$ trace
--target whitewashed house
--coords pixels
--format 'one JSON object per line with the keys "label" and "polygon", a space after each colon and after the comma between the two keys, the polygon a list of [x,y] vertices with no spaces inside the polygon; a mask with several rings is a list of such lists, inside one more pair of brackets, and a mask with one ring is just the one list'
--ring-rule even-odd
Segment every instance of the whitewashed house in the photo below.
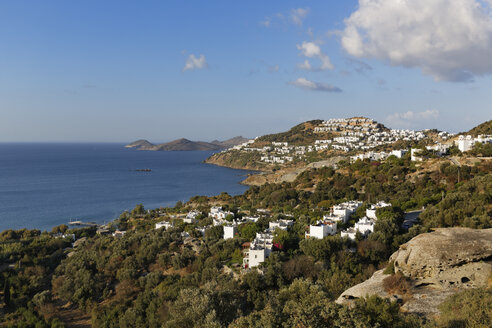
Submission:
{"label": "whitewashed house", "polygon": [[367,235],[371,233],[375,231],[374,230],[375,221],[366,217],[362,217],[364,218],[359,219],[359,221],[355,224],[354,229],[362,233],[360,234]]}
{"label": "whitewashed house", "polygon": [[197,218],[201,213],[199,211],[193,210],[191,210],[183,220],[185,224],[186,223],[193,224],[197,222],[196,216]]}
{"label": "whitewashed house", "polygon": [[345,230],[341,231],[341,237],[347,237],[351,239],[351,240],[355,240],[356,239],[356,235],[357,231],[352,227]]}
{"label": "whitewashed house", "polygon": [[286,230],[295,223],[291,220],[280,219],[282,220],[272,221],[274,222],[269,222],[269,230],[273,232],[276,228],[283,229],[281,230]]}
{"label": "whitewashed house", "polygon": [[422,157],[418,156],[418,155],[421,151],[421,149],[412,148],[411,151],[411,161],[422,161]]}
{"label": "whitewashed house", "polygon": [[224,239],[230,239],[234,238],[234,237],[237,233],[237,226],[235,225],[225,225],[224,227],[223,225]]}
{"label": "whitewashed house", "polygon": [[399,149],[401,150],[393,150],[391,153],[391,155],[393,155],[397,157],[398,158],[402,158],[407,152],[408,154],[408,150],[404,149]]}
{"label": "whitewashed house", "polygon": [[332,221],[329,221],[321,220],[316,223],[316,225],[310,225],[309,228],[309,234],[307,231],[305,234],[305,238],[313,238],[322,239],[327,236],[330,235],[335,235],[337,232],[337,223]]}
{"label": "whitewashed house", "polygon": [[175,225],[171,222],[167,221],[161,221],[163,222],[156,223],[155,228],[156,229],[165,228],[166,230],[173,227]]}
{"label": "whitewashed house", "polygon": [[368,218],[376,220],[377,219],[376,212],[378,208],[388,207],[392,205],[383,201],[379,201],[378,203],[372,205],[367,209],[366,210],[366,215]]}

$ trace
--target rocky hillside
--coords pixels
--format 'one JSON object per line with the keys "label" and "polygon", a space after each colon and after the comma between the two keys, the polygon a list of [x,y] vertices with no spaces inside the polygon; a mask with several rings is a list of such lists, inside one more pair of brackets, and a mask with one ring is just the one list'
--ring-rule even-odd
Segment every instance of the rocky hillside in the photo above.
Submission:
{"label": "rocky hillside", "polygon": [[439,313],[438,307],[448,296],[467,289],[487,286],[492,273],[492,229],[455,228],[439,228],[432,232],[419,235],[400,247],[390,258],[390,267],[385,270],[378,271],[368,280],[347,290],[337,299],[337,303],[344,304],[350,304],[356,299],[370,295],[377,295],[381,297],[393,299],[404,303],[402,309],[407,312],[429,316]]}
{"label": "rocky hillside", "polygon": [[192,141],[184,138],[179,139],[166,143],[157,144],[153,144],[146,140],[138,140],[125,146],[127,148],[135,148],[139,150],[162,151],[213,151],[226,149],[243,143],[249,139],[243,138],[242,136],[238,136],[224,141],[215,140],[211,142],[196,141]]}

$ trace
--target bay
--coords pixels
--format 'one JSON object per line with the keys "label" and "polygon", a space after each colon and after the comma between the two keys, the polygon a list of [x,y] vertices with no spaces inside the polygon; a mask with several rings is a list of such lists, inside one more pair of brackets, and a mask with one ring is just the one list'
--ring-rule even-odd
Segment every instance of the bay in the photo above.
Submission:
{"label": "bay", "polygon": [[[211,196],[226,192],[232,195],[242,194],[248,187],[239,183],[248,172],[204,164],[203,160],[210,156],[214,152],[200,151],[176,151],[172,152],[150,151],[140,151],[124,148],[124,144],[36,143],[0,143],[0,230],[23,228],[49,230],[54,226],[67,222],[72,219],[102,223],[115,219],[125,210],[130,210],[137,204],[141,203],[148,209],[174,205],[178,201],[187,201],[191,197],[197,195]],[[150,172],[136,171],[150,168]]]}

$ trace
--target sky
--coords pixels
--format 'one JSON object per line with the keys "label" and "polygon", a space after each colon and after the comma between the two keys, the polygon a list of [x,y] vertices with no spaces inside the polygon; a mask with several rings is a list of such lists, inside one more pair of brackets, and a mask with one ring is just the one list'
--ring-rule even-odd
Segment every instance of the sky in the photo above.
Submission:
{"label": "sky", "polygon": [[154,1],[144,0],[66,1],[2,0],[0,7],[0,142],[127,142],[142,138],[155,142],[164,142],[183,137],[193,140],[225,139],[239,135],[250,137],[283,131],[306,120],[366,116],[383,123],[390,128],[409,129],[435,128],[451,132],[465,131],[484,121],[492,119],[492,0],[421,0],[227,1]]}

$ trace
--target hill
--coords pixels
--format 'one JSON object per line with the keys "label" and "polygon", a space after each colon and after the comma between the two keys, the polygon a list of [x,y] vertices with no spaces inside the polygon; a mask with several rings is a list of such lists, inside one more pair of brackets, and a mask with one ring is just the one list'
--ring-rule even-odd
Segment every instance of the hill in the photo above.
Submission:
{"label": "hill", "polygon": [[158,144],[156,145],[151,143],[146,140],[141,139],[129,144],[124,147],[129,148],[135,148],[139,150],[162,151],[213,151],[225,149],[241,144],[249,140],[240,136],[238,136],[227,140],[223,141],[215,140],[211,142],[197,141],[192,141],[185,138],[178,139],[170,142]]}
{"label": "hill", "polygon": [[492,120],[489,120],[473,128],[466,133],[466,134],[474,136],[483,135],[492,135]]}
{"label": "hill", "polygon": [[215,140],[210,142],[223,148],[227,148],[234,147],[234,146],[242,144],[250,140],[241,136],[238,136],[222,141]]}
{"label": "hill", "polygon": [[[260,170],[266,170],[286,166],[290,167],[305,166],[305,164],[325,160],[334,156],[347,155],[353,155],[357,150],[374,148],[388,147],[407,136],[389,137],[390,130],[380,123],[365,117],[353,117],[345,119],[312,120],[301,123],[284,132],[270,134],[258,137],[252,143],[223,152],[215,154],[206,160],[207,163],[234,168]],[[405,138],[406,141],[412,138]]]}
{"label": "hill", "polygon": [[293,127],[288,131],[274,134],[265,135],[258,138],[258,142],[266,141],[267,142],[287,142],[295,144],[301,144],[312,143],[317,137],[314,132],[314,128],[322,123],[322,120],[312,120],[297,125]]}
{"label": "hill", "polygon": [[125,148],[137,148],[142,150],[147,148],[151,148],[155,146],[155,145],[146,140],[142,139],[140,139],[125,146]]}
{"label": "hill", "polygon": [[153,150],[160,151],[194,151],[198,150],[202,151],[211,150],[219,150],[223,148],[218,145],[206,142],[196,141],[191,141],[185,138],[181,138],[170,142],[157,145]]}

